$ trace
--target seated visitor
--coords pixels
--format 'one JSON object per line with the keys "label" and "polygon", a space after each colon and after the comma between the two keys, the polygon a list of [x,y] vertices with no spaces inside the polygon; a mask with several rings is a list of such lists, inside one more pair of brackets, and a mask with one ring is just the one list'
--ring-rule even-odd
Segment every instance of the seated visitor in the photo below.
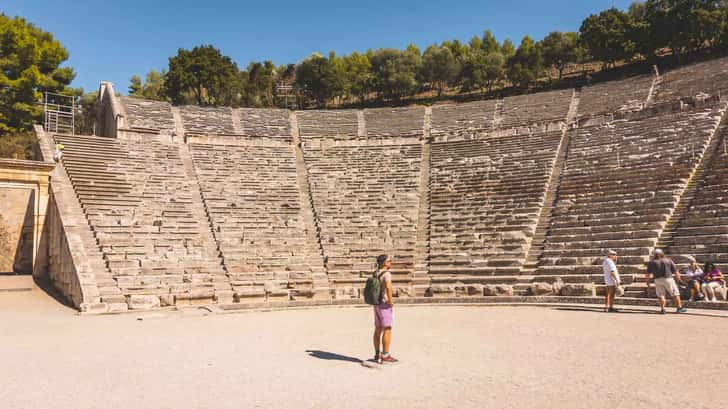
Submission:
{"label": "seated visitor", "polygon": [[689,292],[689,301],[696,301],[702,298],[701,287],[703,274],[704,274],[703,270],[699,267],[695,258],[691,257],[691,263],[681,275],[681,282],[686,285]]}
{"label": "seated visitor", "polygon": [[725,300],[725,281],[723,273],[711,262],[707,262],[704,267],[704,271],[702,287],[705,296],[707,300],[713,302],[717,301],[716,295],[716,291],[720,292]]}

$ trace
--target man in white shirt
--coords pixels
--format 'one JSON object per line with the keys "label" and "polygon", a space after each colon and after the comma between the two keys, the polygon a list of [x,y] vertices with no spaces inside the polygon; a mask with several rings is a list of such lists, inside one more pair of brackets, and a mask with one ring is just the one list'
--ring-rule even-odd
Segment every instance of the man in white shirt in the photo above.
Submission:
{"label": "man in white shirt", "polygon": [[605,302],[605,312],[620,312],[613,307],[615,297],[617,289],[621,282],[618,270],[616,266],[617,254],[614,250],[609,250],[606,258],[604,259],[603,264],[604,281],[607,287]]}

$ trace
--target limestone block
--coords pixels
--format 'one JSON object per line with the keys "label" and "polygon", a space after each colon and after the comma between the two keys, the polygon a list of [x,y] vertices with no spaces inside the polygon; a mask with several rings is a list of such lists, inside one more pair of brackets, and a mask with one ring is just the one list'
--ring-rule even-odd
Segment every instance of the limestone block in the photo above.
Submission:
{"label": "limestone block", "polygon": [[490,284],[492,285],[487,285],[483,286],[483,296],[514,296],[514,291],[513,286],[509,285],[501,284],[496,285]]}
{"label": "limestone block", "polygon": [[[560,292],[562,296],[584,296],[591,297],[596,295],[596,286],[592,283],[568,283],[563,285]],[[554,291],[556,290],[554,287]]]}
{"label": "limestone block", "polygon": [[159,296],[153,295],[129,295],[128,298],[128,303],[129,309],[136,310],[150,309],[160,307],[160,300]]}
{"label": "limestone block", "polygon": [[433,285],[426,290],[425,297],[451,297],[456,295],[455,286],[449,285]]}
{"label": "limestone block", "polygon": [[529,288],[529,293],[536,296],[543,295],[553,295],[553,285],[548,283],[541,282],[531,283],[531,285]]}

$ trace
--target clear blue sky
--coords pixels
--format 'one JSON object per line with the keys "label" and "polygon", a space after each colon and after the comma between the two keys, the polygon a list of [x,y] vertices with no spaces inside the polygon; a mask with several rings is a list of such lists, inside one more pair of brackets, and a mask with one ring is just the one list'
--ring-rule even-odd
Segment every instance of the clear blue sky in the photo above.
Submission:
{"label": "clear blue sky", "polygon": [[3,0],[0,11],[10,16],[19,15],[54,34],[70,52],[69,65],[75,68],[77,75],[73,85],[88,90],[96,89],[101,80],[113,81],[118,91],[126,92],[129,77],[134,74],[144,74],[151,69],[165,69],[169,57],[175,54],[178,48],[189,48],[201,44],[213,44],[243,67],[251,61],[270,59],[276,64],[293,63],[316,51],[327,53],[332,50],[340,54],[383,47],[404,48],[410,42],[423,48],[430,44],[456,38],[465,41],[489,27],[499,40],[510,38],[517,44],[525,33],[539,39],[552,30],[577,31],[583,18],[590,14],[614,6],[625,9],[632,0],[599,0],[577,1],[557,0],[479,1],[471,0],[429,1],[423,0],[291,1],[287,0],[267,1],[145,1],[129,0],[101,1],[75,0],[69,1]]}

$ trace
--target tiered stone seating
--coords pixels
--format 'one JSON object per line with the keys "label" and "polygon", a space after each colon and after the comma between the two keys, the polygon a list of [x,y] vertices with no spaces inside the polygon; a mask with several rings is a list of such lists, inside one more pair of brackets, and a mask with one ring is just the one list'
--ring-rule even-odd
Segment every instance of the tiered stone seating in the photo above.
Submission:
{"label": "tiered stone seating", "polygon": [[149,296],[142,302],[159,305],[159,299],[171,303],[168,297],[212,299],[218,290],[231,293],[229,280],[224,272],[206,215],[193,205],[194,195],[199,195],[195,184],[186,177],[178,146],[164,144],[151,139],[143,143],[105,138],[57,135],[56,140],[65,145],[63,163],[109,267],[123,294],[129,297],[132,304],[137,296]]}
{"label": "tiered stone seating", "polygon": [[439,136],[454,135],[482,130],[490,130],[494,128],[496,119],[496,112],[499,107],[499,100],[484,100],[458,104],[436,105],[432,107],[431,132],[432,136]]}
{"label": "tiered stone seating", "polygon": [[586,117],[593,116],[621,111],[628,111],[641,109],[646,103],[654,77],[651,75],[641,75],[643,76],[632,77],[624,80],[607,82],[585,87],[581,91],[578,112],[579,117]]}
{"label": "tiered stone seating", "polygon": [[241,296],[264,296],[266,292],[275,295],[288,296],[288,288],[300,293],[311,289],[313,272],[323,273],[323,261],[316,243],[309,239],[304,221],[297,182],[293,150],[289,141],[270,146],[236,146],[192,144],[193,157],[203,196],[229,274],[237,294]]}
{"label": "tiered stone seating", "polygon": [[487,137],[480,139],[432,144],[431,182],[430,269],[434,282],[481,282],[483,276],[519,274],[524,261],[537,221],[562,134],[558,131],[508,136]]}
{"label": "tiered stone seating", "polygon": [[307,110],[297,112],[300,134],[301,138],[318,138],[325,137],[337,139],[352,139],[357,137],[359,128],[358,115],[356,110]]}
{"label": "tiered stone seating", "polygon": [[422,150],[420,145],[343,146],[325,149],[306,149],[304,153],[314,203],[321,229],[321,239],[330,278],[335,285],[363,281],[373,270],[376,255],[386,253],[394,256],[393,269],[394,279],[400,282],[409,278],[414,268],[414,254],[417,231],[419,170]]}
{"label": "tiered stone seating", "polygon": [[687,262],[686,256],[694,256],[701,263],[712,261],[719,265],[725,272],[728,262],[728,127],[723,126],[718,150],[712,159],[703,178],[700,182],[694,198],[685,216],[681,221],[673,240],[673,245],[667,250],[674,258],[676,262],[683,263]]}
{"label": "tiered stone seating", "polygon": [[499,124],[500,128],[509,128],[514,126],[565,121],[574,91],[569,89],[514,96],[505,98],[503,102],[502,118]]}
{"label": "tiered stone seating", "polygon": [[241,108],[237,110],[243,135],[271,137],[283,137],[290,138],[291,134],[290,123],[290,111],[283,109],[245,108]]}
{"label": "tiered stone seating", "polygon": [[368,109],[364,110],[364,115],[366,123],[366,128],[367,136],[372,136],[377,137],[423,135],[425,109],[422,107],[407,107],[405,108],[388,108]]}
{"label": "tiered stone seating", "polygon": [[678,100],[687,97],[692,97],[724,95],[728,94],[728,57],[722,58],[690,65],[665,72],[662,76],[656,98],[656,102],[669,102]]}
{"label": "tiered stone seating", "polygon": [[223,134],[235,134],[235,129],[232,118],[232,113],[230,108],[205,108],[193,106],[183,106],[179,108],[184,128],[187,133],[208,135]]}
{"label": "tiered stone seating", "polygon": [[175,123],[171,106],[168,102],[153,101],[129,97],[120,97],[126,111],[126,118],[131,128],[139,128],[159,131],[163,130],[172,133],[175,129]]}
{"label": "tiered stone seating", "polygon": [[675,207],[691,173],[695,169],[720,118],[722,111],[716,107],[704,107],[655,115],[642,113],[603,125],[580,128],[572,131],[570,148],[565,170],[562,176],[553,220],[537,272],[543,275],[581,275],[584,280],[602,282],[601,263],[607,249],[613,249],[619,253],[620,272],[629,279],[629,275],[643,272],[645,262],[656,243],[661,230]]}

